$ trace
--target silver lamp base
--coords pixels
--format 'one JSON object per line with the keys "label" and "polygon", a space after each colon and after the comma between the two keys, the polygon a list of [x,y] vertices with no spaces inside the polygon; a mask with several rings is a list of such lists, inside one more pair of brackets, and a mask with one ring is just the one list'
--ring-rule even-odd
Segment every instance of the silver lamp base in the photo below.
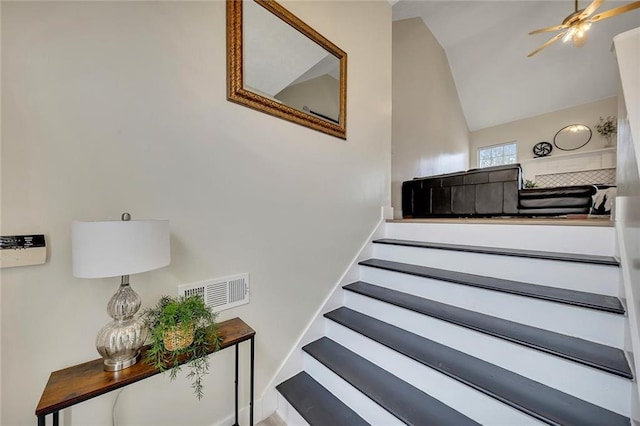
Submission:
{"label": "silver lamp base", "polygon": [[136,292],[131,289],[128,276],[123,276],[121,284],[118,290],[111,299],[106,310],[114,320],[101,329],[96,339],[96,347],[98,351],[104,358],[104,371],[118,371],[134,365],[140,359],[140,351],[146,340],[148,332],[143,321],[134,317],[142,302]]}
{"label": "silver lamp base", "polygon": [[140,357],[140,353],[132,358],[126,360],[120,361],[115,361],[108,359],[104,359],[104,371],[111,371],[109,372],[119,371],[127,368],[135,364],[139,361]]}

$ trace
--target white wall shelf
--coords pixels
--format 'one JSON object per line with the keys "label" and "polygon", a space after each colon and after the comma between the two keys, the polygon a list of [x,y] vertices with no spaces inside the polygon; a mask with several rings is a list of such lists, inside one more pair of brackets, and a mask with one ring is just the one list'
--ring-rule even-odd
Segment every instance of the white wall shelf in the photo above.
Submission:
{"label": "white wall shelf", "polygon": [[524,160],[521,163],[525,177],[528,179],[534,179],[538,175],[574,172],[616,168],[616,147],[611,147],[587,151],[571,152]]}

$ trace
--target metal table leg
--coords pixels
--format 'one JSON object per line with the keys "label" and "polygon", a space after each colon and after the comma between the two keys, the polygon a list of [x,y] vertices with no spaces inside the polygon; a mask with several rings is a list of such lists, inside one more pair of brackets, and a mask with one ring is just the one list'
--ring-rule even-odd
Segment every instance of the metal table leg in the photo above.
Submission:
{"label": "metal table leg", "polygon": [[252,336],[250,340],[251,349],[250,358],[250,417],[250,425],[253,426],[254,422],[254,408],[253,404],[254,400],[254,355],[255,347],[254,336]]}
{"label": "metal table leg", "polygon": [[235,346],[235,403],[235,421],[234,426],[239,426],[238,416],[239,408],[238,391],[239,383],[238,385],[239,373],[239,342]]}

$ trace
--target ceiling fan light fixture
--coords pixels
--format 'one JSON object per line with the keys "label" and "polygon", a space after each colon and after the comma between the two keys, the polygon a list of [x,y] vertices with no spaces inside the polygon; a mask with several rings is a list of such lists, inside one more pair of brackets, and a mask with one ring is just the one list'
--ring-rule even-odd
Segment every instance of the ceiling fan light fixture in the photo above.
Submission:
{"label": "ceiling fan light fixture", "polygon": [[573,35],[572,39],[575,47],[581,47],[585,45],[587,40],[587,36],[586,32],[581,30],[577,30]]}
{"label": "ceiling fan light fixture", "polygon": [[573,29],[571,29],[567,31],[562,39],[562,42],[565,43],[569,41],[572,38],[573,34]]}
{"label": "ceiling fan light fixture", "polygon": [[574,28],[575,30],[572,35],[572,39],[574,46],[579,47],[583,47],[587,40],[587,31],[591,28],[591,24],[587,22],[578,24]]}
{"label": "ceiling fan light fixture", "polygon": [[565,43],[572,39],[576,31],[576,29],[575,27],[571,27],[565,34],[562,40]]}
{"label": "ceiling fan light fixture", "polygon": [[578,9],[578,0],[575,0],[575,12],[565,18],[561,25],[530,31],[530,35],[541,33],[562,30],[566,31],[557,34],[537,49],[530,53],[527,57],[531,57],[555,42],[561,39],[565,42],[571,39],[576,47],[581,47],[586,43],[587,39],[586,33],[590,28],[592,23],[607,19],[632,10],[640,8],[640,0],[635,1],[594,15],[597,9],[603,4],[605,0],[592,0],[590,4],[584,9]]}

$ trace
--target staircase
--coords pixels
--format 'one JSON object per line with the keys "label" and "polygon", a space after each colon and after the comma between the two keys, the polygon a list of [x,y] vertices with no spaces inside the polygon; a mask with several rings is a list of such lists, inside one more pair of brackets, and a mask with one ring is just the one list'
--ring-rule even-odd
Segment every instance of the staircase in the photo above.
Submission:
{"label": "staircase", "polygon": [[633,374],[623,350],[626,321],[625,309],[619,298],[619,266],[614,256],[614,231],[613,227],[486,224],[451,224],[397,222],[382,224],[384,237],[371,241],[371,257],[357,263],[359,279],[339,288],[344,305],[323,314],[324,336],[302,346],[302,362],[298,372],[275,386],[280,394],[278,412],[287,424],[336,425],[465,425],[469,424],[506,425],[550,424],[557,425],[629,425]]}

